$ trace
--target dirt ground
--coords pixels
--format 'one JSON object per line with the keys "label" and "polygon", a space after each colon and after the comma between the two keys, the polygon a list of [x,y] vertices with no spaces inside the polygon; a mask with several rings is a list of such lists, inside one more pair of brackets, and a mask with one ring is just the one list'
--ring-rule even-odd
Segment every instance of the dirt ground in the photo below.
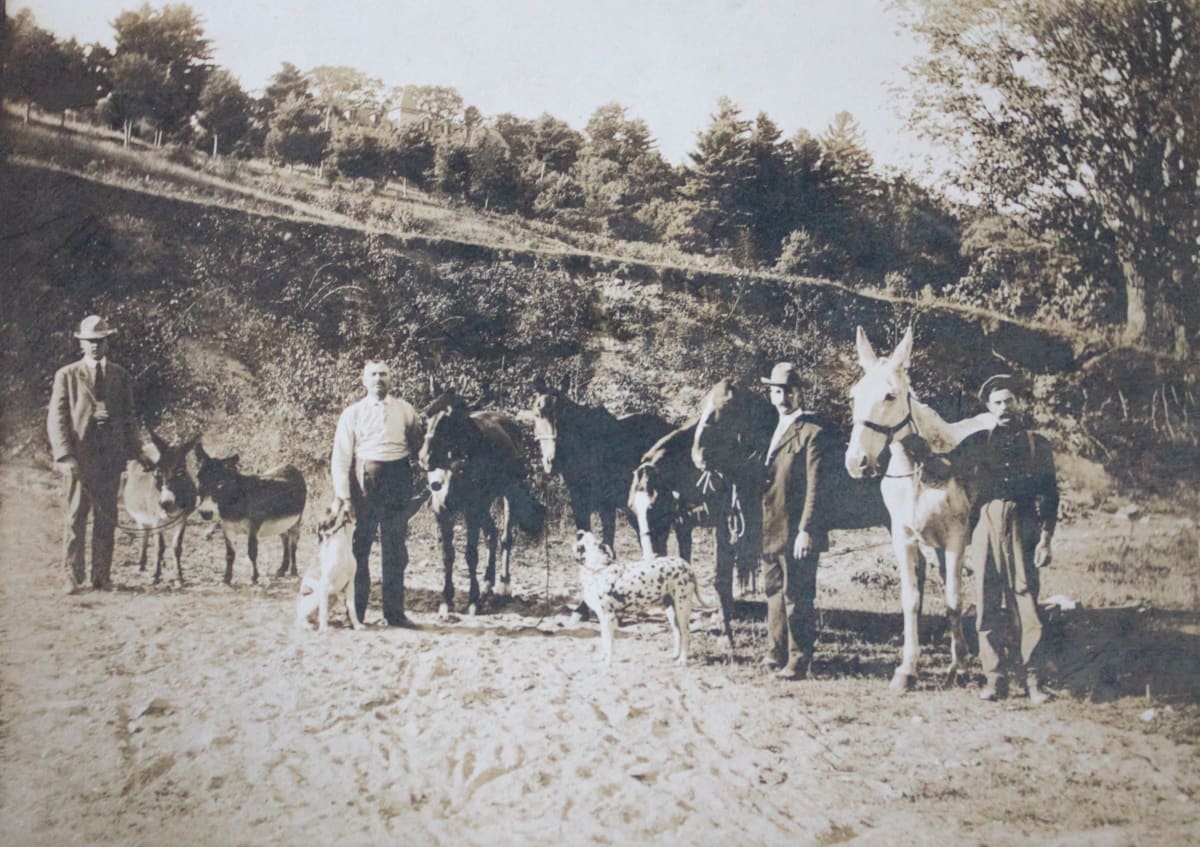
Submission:
{"label": "dirt ground", "polygon": [[[943,690],[938,674],[947,664],[940,603],[930,590],[922,680],[917,690],[897,698],[886,686],[900,647],[896,581],[885,534],[839,534],[820,571],[821,632],[813,680],[778,682],[755,665],[763,637],[761,596],[740,600],[736,653],[722,651],[708,616],[694,615],[695,659],[683,670],[670,664],[670,634],[661,616],[631,621],[619,632],[612,669],[596,664],[597,625],[571,622],[564,611],[577,583],[564,532],[518,548],[514,598],[474,618],[436,619],[440,572],[428,523],[417,520],[411,540],[410,607],[418,629],[386,629],[374,594],[365,632],[339,626],[323,636],[293,627],[297,580],[268,578],[253,587],[247,561],[239,558],[232,589],[220,584],[224,558],[220,536],[205,541],[198,521],[186,540],[185,586],[155,585],[135,567],[135,541],[118,539],[114,592],[62,595],[58,482],[48,468],[18,459],[0,466],[0,663],[0,833],[7,845],[118,844],[498,844],[943,844],[1178,845],[1197,841],[1200,640],[1196,573],[1126,573],[1138,549],[1176,537],[1196,550],[1195,527],[1153,514],[1139,524],[1103,511],[1062,526],[1042,597],[1067,593],[1088,607],[1054,616],[1048,628],[1057,700],[1036,710],[1021,699],[980,703],[976,676]],[[703,595],[712,601],[709,539],[698,550]],[[279,544],[263,542],[262,570],[273,575]],[[306,529],[300,548],[302,566],[312,561],[316,538]],[[633,534],[622,528],[625,552],[633,553]],[[465,597],[465,566],[455,580]]]}

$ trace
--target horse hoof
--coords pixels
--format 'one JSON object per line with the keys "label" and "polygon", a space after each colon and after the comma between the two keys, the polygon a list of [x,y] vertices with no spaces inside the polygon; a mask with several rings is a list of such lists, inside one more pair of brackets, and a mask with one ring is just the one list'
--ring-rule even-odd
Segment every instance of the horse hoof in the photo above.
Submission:
{"label": "horse hoof", "polygon": [[511,595],[511,582],[503,581],[496,587],[496,596],[507,597]]}
{"label": "horse hoof", "polygon": [[467,610],[467,614],[472,617],[476,616],[478,613],[478,603],[470,603]]}
{"label": "horse hoof", "polygon": [[444,602],[439,606],[438,615],[438,619],[441,621],[445,621],[449,618],[450,610],[449,605]]}
{"label": "horse hoof", "polygon": [[894,674],[889,687],[891,691],[897,694],[901,694],[905,693],[913,688],[915,684],[915,675],[897,669]]}

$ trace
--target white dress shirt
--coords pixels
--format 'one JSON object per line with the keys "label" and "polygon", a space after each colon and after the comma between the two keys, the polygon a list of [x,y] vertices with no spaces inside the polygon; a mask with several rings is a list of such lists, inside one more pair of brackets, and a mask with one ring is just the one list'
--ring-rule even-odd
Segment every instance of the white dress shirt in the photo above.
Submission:
{"label": "white dress shirt", "polygon": [[766,456],[764,464],[769,465],[781,440],[788,429],[800,416],[804,414],[804,410],[801,408],[790,414],[781,414],[775,430],[772,437]]}
{"label": "white dress shirt", "polygon": [[419,416],[411,404],[400,398],[389,395],[381,400],[369,395],[345,409],[339,419],[334,441],[331,459],[331,474],[335,497],[350,499],[350,485],[349,471],[352,462],[357,459],[357,471],[361,482],[363,461],[391,461],[408,458],[417,447],[415,441],[420,425]]}

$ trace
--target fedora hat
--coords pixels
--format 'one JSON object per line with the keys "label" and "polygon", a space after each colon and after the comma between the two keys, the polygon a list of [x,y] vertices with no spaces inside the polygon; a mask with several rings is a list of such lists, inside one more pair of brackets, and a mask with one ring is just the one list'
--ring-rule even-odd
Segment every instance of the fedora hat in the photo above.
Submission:
{"label": "fedora hat", "polygon": [[1016,393],[1023,393],[1026,388],[1025,380],[1020,375],[1007,373],[991,375],[981,385],[978,396],[981,402],[986,404],[992,392],[1006,389]]}
{"label": "fedora hat", "polygon": [[794,365],[789,362],[780,362],[773,367],[769,377],[760,377],[760,382],[770,386],[793,387],[805,387],[805,382],[796,370]]}
{"label": "fedora hat", "polygon": [[74,334],[76,338],[84,340],[97,340],[104,339],[118,331],[113,329],[103,317],[96,315],[90,315],[82,320],[78,330]]}

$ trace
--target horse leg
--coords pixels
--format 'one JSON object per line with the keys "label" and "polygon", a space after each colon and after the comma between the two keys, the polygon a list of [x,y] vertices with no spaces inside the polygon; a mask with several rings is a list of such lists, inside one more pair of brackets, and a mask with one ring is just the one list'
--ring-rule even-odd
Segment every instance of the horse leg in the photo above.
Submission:
{"label": "horse leg", "polygon": [[501,596],[509,596],[511,592],[511,577],[510,573],[511,555],[513,543],[513,521],[509,502],[506,498],[502,524],[500,530],[500,549],[502,572],[497,593]]}
{"label": "horse leg", "polygon": [[945,684],[950,687],[955,681],[959,671],[965,663],[965,639],[962,622],[961,574],[963,553],[966,545],[965,534],[960,537],[951,539],[944,553],[946,607],[950,641],[951,663],[946,675]]}
{"label": "horse leg", "polygon": [[226,550],[226,567],[223,580],[226,585],[231,585],[232,579],[233,565],[235,557],[235,550],[228,536],[222,527]]}
{"label": "horse leg", "polygon": [[252,583],[257,585],[259,576],[257,566],[258,541],[257,534],[257,526],[252,526],[248,534],[247,545],[247,553],[252,565]]}
{"label": "horse leg", "polygon": [[920,603],[920,594],[917,577],[919,553],[915,541],[907,540],[903,527],[893,526],[893,544],[900,572],[901,584],[901,602],[904,621],[904,641],[901,665],[896,668],[890,686],[894,692],[903,693],[915,683],[919,654],[919,639],[918,634]]}
{"label": "horse leg", "polygon": [[469,577],[468,615],[475,616],[479,611],[480,589],[477,572],[478,566],[478,544],[481,527],[481,522],[477,515],[468,514],[467,519],[465,556]]}
{"label": "horse leg", "polygon": [[178,584],[182,587],[184,581],[182,572],[181,559],[184,533],[186,529],[186,518],[181,520],[179,525],[175,532],[172,545],[172,549],[177,571]]}
{"label": "horse leg", "polygon": [[[689,524],[675,523],[675,534],[679,555],[679,557],[690,564],[692,556],[692,535],[693,527]],[[661,554],[656,550],[657,555],[667,555],[666,544],[668,535],[663,535],[661,545]]]}
{"label": "horse leg", "polygon": [[731,654],[735,648],[731,622],[734,602],[733,593],[733,574],[735,562],[735,550],[728,535],[719,525],[715,531],[716,539],[716,561],[714,585],[719,600],[723,629],[727,649]]}
{"label": "horse leg", "polygon": [[[481,527],[487,546],[487,564],[485,570],[483,585],[483,597],[490,597],[494,592],[496,581],[496,565],[498,532],[496,523],[491,517],[489,512]],[[507,499],[502,500],[507,511]]]}
{"label": "horse leg", "polygon": [[157,541],[156,545],[157,549],[156,556],[156,567],[153,580],[154,584],[158,584],[161,578],[162,566],[164,558],[166,543],[163,529],[156,532]]}
{"label": "horse leg", "polygon": [[454,591],[452,572],[454,560],[453,533],[453,514],[448,511],[444,511],[437,516],[438,526],[443,558],[444,579],[443,592],[443,600],[439,608],[439,619],[443,621],[447,619],[453,607]]}
{"label": "horse leg", "polygon": [[283,547],[283,556],[280,568],[276,574],[277,578],[289,575],[289,569],[292,576],[297,575],[295,556],[300,529],[299,522],[280,536]]}
{"label": "horse leg", "polygon": [[616,517],[615,509],[607,507],[602,507],[598,510],[600,515],[601,527],[601,536],[604,544],[608,545],[610,549],[615,550],[615,539]]}
{"label": "horse leg", "polygon": [[149,534],[148,530],[142,529],[142,536],[141,551],[139,563],[139,571],[143,572],[146,570],[148,554]]}

